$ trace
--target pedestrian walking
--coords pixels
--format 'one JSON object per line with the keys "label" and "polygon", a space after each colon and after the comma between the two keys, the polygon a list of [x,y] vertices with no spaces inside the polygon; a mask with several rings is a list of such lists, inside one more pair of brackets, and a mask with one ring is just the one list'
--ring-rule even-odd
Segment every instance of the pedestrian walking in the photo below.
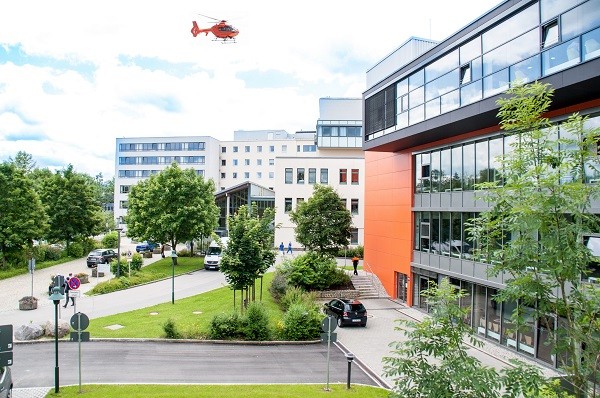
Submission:
{"label": "pedestrian walking", "polygon": [[288,244],[288,246],[287,253],[292,254],[292,245],[291,240]]}
{"label": "pedestrian walking", "polygon": [[69,283],[70,280],[72,276],[72,273],[69,273],[69,276],[65,279],[64,288],[66,300],[64,306],[62,307],[66,308],[69,302],[69,300],[70,298],[72,302],[71,306],[74,306],[75,302],[75,298],[74,297],[70,297],[69,293],[71,289]]}
{"label": "pedestrian walking", "polygon": [[353,266],[354,270],[354,275],[358,275],[357,269],[359,261],[359,259],[355,254],[352,259]]}
{"label": "pedestrian walking", "polygon": [[281,244],[279,246],[279,250],[280,250],[282,255],[286,254],[284,252],[285,246],[284,248],[284,244],[282,241]]}

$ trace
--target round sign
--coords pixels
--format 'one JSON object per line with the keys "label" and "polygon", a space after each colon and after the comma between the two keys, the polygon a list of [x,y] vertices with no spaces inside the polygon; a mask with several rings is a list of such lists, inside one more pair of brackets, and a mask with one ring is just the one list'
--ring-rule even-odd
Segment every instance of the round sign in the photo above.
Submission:
{"label": "round sign", "polygon": [[75,290],[76,290],[80,287],[81,283],[80,279],[76,277],[71,277],[68,282],[70,289]]}
{"label": "round sign", "polygon": [[70,318],[70,324],[72,328],[78,331],[81,330],[85,330],[89,325],[89,320],[88,316],[80,312],[79,312],[75,314]]}
{"label": "round sign", "polygon": [[332,332],[336,329],[337,325],[336,320],[331,316],[326,316],[322,321],[322,323],[321,328],[323,332]]}

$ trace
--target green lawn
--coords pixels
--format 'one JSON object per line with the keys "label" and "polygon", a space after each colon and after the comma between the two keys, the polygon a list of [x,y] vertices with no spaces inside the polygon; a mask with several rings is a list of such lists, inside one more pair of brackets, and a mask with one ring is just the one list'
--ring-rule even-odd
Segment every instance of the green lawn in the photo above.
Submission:
{"label": "green lawn", "polygon": [[[145,308],[90,320],[89,333],[92,338],[165,338],[163,326],[168,319],[172,319],[178,331],[186,338],[205,338],[209,328],[210,322],[215,315],[224,312],[229,312],[233,310],[233,291],[227,286],[191,297],[175,300],[175,305],[169,302]],[[262,301],[268,310],[270,322],[273,329],[281,320],[283,314],[268,292],[268,287],[275,273],[267,273],[263,278],[263,286]],[[124,326],[125,327],[117,330],[110,330],[105,327],[116,324]],[[236,291],[236,307],[239,311],[240,291]],[[260,295],[260,282],[257,281],[256,298],[258,302]]]}
{"label": "green lawn", "polygon": [[[124,289],[130,287],[155,281],[171,277],[173,270],[171,258],[164,258],[142,268],[130,276],[125,275],[119,278],[114,278],[110,280],[100,283],[87,293],[89,295],[102,294]],[[204,259],[200,257],[178,257],[175,269],[175,275],[183,274],[204,268]]]}
{"label": "green lawn", "polygon": [[[29,273],[28,268],[26,261],[25,264],[19,267],[0,268],[0,280],[9,278],[20,275]],[[37,270],[39,270],[50,267],[77,259],[72,257],[64,257],[58,260],[42,262],[37,262],[35,268]]]}
{"label": "green lawn", "polygon": [[[56,395],[53,390],[45,397],[76,397],[97,398],[124,397],[133,398],[140,397],[149,398],[177,397],[181,398],[190,397],[201,397],[206,398],[217,397],[221,398],[256,397],[275,397],[298,398],[327,397],[345,398],[349,397],[362,398],[380,398],[389,396],[389,391],[381,388],[359,385],[351,385],[351,389],[346,389],[346,384],[329,384],[329,391],[325,391],[325,384],[307,384],[297,385],[293,384],[273,385],[245,385],[241,386],[231,385],[159,385],[82,385],[82,393],[79,395],[79,386],[61,387],[60,392]],[[243,393],[239,392],[242,387]]]}

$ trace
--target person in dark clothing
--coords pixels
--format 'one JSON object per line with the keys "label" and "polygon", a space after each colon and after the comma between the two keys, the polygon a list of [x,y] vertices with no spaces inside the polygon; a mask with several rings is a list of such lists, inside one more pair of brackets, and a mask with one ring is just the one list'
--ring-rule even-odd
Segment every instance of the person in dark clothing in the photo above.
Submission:
{"label": "person in dark clothing", "polygon": [[71,278],[72,274],[68,274],[70,275],[65,279],[64,287],[65,295],[66,299],[65,304],[63,307],[66,308],[70,299],[72,302],[71,306],[74,306],[75,304],[75,299],[74,297],[70,297],[69,293],[71,289],[69,285],[69,281]]}
{"label": "person in dark clothing", "polygon": [[357,269],[359,261],[359,258],[355,255],[352,259],[353,266],[354,270],[354,275],[358,275]]}

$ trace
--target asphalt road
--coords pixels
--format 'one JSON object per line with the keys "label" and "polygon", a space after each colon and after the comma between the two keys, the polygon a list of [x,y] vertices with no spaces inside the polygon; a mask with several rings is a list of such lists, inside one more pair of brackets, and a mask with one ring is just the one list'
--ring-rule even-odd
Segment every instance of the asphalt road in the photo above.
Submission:
{"label": "asphalt road", "polygon": [[[81,343],[82,384],[99,383],[195,383],[254,383],[327,383],[327,344],[286,345],[259,345],[132,341],[92,341]],[[14,346],[14,364],[12,368],[14,385],[22,388],[54,386],[54,371],[55,361],[54,342],[46,343],[19,344]],[[77,342],[59,342],[60,385],[79,384],[78,360],[79,354]],[[343,353],[332,345],[330,350],[329,383],[346,383],[348,363]],[[378,385],[357,366],[352,365],[352,384]]]}

